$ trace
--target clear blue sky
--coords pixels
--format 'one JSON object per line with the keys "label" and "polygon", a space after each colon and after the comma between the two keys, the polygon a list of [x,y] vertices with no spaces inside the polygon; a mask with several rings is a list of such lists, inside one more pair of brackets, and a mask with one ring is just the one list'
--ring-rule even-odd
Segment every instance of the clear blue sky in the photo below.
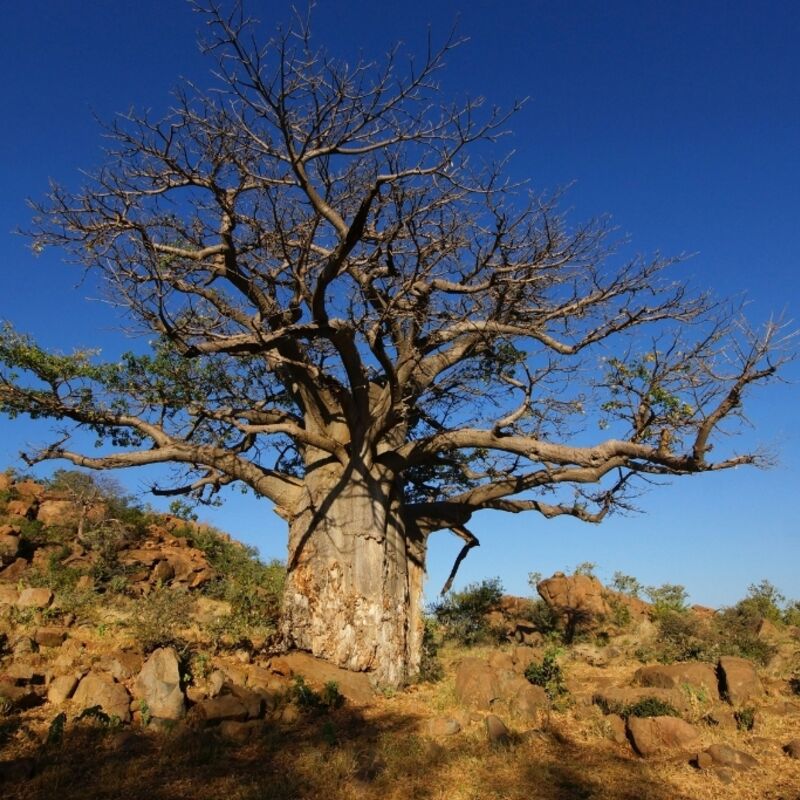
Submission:
{"label": "clear blue sky", "polygon": [[[407,0],[399,4],[320,1],[316,12],[315,38],[341,56],[378,56],[399,39],[411,50],[423,47],[428,24],[436,41],[444,37],[455,21],[470,43],[453,54],[442,82],[448,92],[481,95],[502,106],[529,95],[530,101],[511,123],[514,133],[502,146],[517,150],[510,170],[544,189],[574,183],[567,200],[577,219],[608,212],[641,252],[697,253],[683,268],[697,286],[749,299],[749,315],[756,323],[777,312],[797,321],[800,289],[800,5],[794,2],[657,2],[650,0],[619,2],[471,2]],[[207,85],[211,64],[200,56],[195,39],[200,20],[180,0],[83,0],[79,3],[29,0],[6,6],[0,50],[3,120],[0,129],[0,316],[53,348],[101,347],[110,359],[127,345],[116,332],[112,308],[86,299],[99,293],[54,252],[34,260],[23,239],[10,232],[29,223],[25,198],[42,196],[51,177],[74,188],[80,171],[100,162],[102,141],[93,114],[105,120],[132,106],[163,111],[179,75]],[[619,569],[649,584],[685,583],[694,601],[715,606],[735,601],[751,582],[767,577],[791,597],[800,598],[800,529],[796,504],[800,481],[800,418],[796,412],[800,371],[795,364],[785,374],[793,383],[773,387],[752,398],[750,442],[762,442],[778,454],[779,465],[770,471],[745,470],[681,480],[651,492],[639,502],[645,513],[590,527],[569,521],[485,513],[472,522],[482,544],[463,564],[458,584],[499,574],[510,592],[526,593],[528,571],[552,572],[587,560],[599,563],[601,578]],[[270,557],[284,557],[285,525],[264,502],[237,496],[207,517]],[[18,465],[17,454],[27,443],[47,440],[47,426],[0,419],[0,465]],[[431,541],[429,597],[441,586],[461,543],[440,532]],[[249,7],[270,25],[288,5],[256,0]],[[152,476],[131,472],[117,475],[132,491],[143,486]]]}

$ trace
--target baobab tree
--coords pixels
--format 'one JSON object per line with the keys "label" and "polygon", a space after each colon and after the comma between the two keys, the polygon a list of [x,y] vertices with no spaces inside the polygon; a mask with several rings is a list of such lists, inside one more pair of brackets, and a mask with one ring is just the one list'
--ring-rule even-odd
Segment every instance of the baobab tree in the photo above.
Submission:
{"label": "baobab tree", "polygon": [[467,525],[484,508],[548,518],[567,515],[593,524],[629,504],[639,482],[758,463],[758,453],[711,450],[723,425],[741,416],[742,398],[751,386],[772,377],[781,361],[777,325],[755,334],[726,310],[672,278],[673,259],[617,256],[603,221],[571,226],[559,215],[555,199],[506,178],[506,164],[486,160],[508,117],[476,100],[452,106],[436,83],[454,38],[403,69],[395,52],[382,64],[346,64],[313,47],[303,21],[261,46],[248,19],[213,6],[202,10],[219,83],[207,94],[185,85],[163,120],[131,113],[111,126],[108,161],[76,191],[55,186],[38,208],[31,233],[34,250],[56,246],[103,279],[110,296],[151,340],[151,349],[105,364],[89,351],[55,355],[6,326],[0,339],[0,408],[92,431],[114,449],[101,455],[75,451],[65,436],[27,457],[33,462],[56,458],[96,470],[166,463],[179,464],[182,480],[154,487],[156,494],[205,497],[237,481],[269,500],[290,527],[281,641],[394,686],[418,670],[422,637],[421,601],[427,537],[449,530],[465,541],[454,569],[477,540]]}

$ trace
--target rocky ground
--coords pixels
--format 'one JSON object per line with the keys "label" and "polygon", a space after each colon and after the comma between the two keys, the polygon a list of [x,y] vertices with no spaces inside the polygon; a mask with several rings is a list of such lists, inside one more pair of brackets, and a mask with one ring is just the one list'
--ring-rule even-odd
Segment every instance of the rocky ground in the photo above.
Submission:
{"label": "rocky ground", "polygon": [[[221,572],[234,563],[244,576],[235,544],[202,526],[174,518],[146,516],[121,524],[101,497],[81,505],[72,494],[0,475],[0,789],[3,797],[36,798],[262,799],[325,798],[569,799],[800,798],[800,699],[796,680],[800,642],[796,627],[763,625],[773,649],[766,665],[730,655],[707,661],[643,664],[642,653],[657,634],[648,604],[610,592],[591,577],[556,575],[539,588],[550,609],[566,626],[579,619],[581,635],[559,647],[526,616],[526,600],[502,598],[488,620],[502,634],[495,643],[468,648],[446,643],[440,651],[442,679],[389,693],[376,691],[365,675],[345,672],[301,653],[269,653],[269,630],[244,619],[236,597],[225,595]],[[599,629],[593,622],[607,619],[624,603],[626,623]],[[531,663],[545,679],[531,683]]]}

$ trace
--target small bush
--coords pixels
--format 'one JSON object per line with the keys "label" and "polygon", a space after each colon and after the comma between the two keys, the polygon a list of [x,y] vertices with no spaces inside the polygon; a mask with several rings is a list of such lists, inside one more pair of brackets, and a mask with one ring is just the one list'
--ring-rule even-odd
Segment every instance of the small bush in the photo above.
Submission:
{"label": "small bush", "polygon": [[755,708],[751,707],[744,707],[734,712],[734,717],[739,731],[751,731],[755,724]]}
{"label": "small bush", "polygon": [[640,700],[623,708],[621,715],[623,718],[634,717],[644,717],[667,716],[679,717],[680,715],[677,709],[669,703],[656,697],[645,697]]}
{"label": "small bush", "polygon": [[648,587],[644,590],[653,606],[653,613],[657,618],[666,613],[671,612],[685,613],[688,610],[687,605],[688,594],[684,586],[676,584],[663,584],[658,587]]}
{"label": "small bush", "polygon": [[564,680],[563,672],[557,660],[558,651],[554,649],[546,651],[541,662],[531,662],[526,669],[524,674],[527,680],[534,685],[541,686],[552,701],[568,693]]}
{"label": "small bush", "polygon": [[438,626],[433,618],[426,616],[424,622],[422,649],[419,672],[417,678],[418,682],[436,683],[444,677],[444,668],[438,656],[439,644],[439,637]]}
{"label": "small bush", "polygon": [[630,717],[681,716],[676,708],[669,703],[653,696],[645,696],[634,703],[626,704],[619,702],[609,702],[604,699],[595,698],[595,703],[599,705],[605,714],[615,713],[625,719]]}
{"label": "small bush", "polygon": [[187,591],[171,590],[159,585],[147,595],[136,602],[134,613],[130,623],[131,632],[145,652],[150,652],[160,647],[173,646],[180,650],[184,646],[179,637],[179,632],[187,623],[192,604]]}
{"label": "small bush", "polygon": [[620,571],[616,571],[613,576],[613,580],[612,585],[615,591],[637,599],[644,590],[644,588],[641,583],[635,577],[624,574]]}
{"label": "small bush", "polygon": [[277,630],[286,575],[286,566],[276,560],[265,563],[260,560],[255,549],[230,540],[210,527],[185,528],[180,533],[190,539],[192,544],[202,550],[216,574],[215,579],[205,584],[202,590],[206,595],[230,603],[231,613],[219,620],[209,629],[218,646],[226,642],[233,645],[256,635],[267,637]]}
{"label": "small bush", "polygon": [[545,635],[551,634],[558,629],[559,623],[558,615],[553,610],[544,600],[539,599],[531,602],[526,617],[530,621],[537,631]]}
{"label": "small bush", "polygon": [[300,708],[311,711],[329,711],[341,707],[344,702],[344,696],[339,692],[338,685],[333,681],[327,682],[319,693],[315,691],[305,683],[305,679],[300,675],[295,675],[292,689],[292,697]]}
{"label": "small bush", "polygon": [[468,585],[463,591],[449,593],[431,608],[432,614],[441,626],[446,637],[467,646],[473,645],[496,638],[485,619],[486,614],[495,608],[502,596],[502,584],[499,578],[492,578]]}

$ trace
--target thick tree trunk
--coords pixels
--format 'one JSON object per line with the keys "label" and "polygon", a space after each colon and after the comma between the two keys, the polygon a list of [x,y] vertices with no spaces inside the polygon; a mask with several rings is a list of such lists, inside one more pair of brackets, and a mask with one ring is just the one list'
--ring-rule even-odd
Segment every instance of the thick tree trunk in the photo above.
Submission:
{"label": "thick tree trunk", "polygon": [[421,608],[425,542],[414,526],[407,527],[400,498],[392,479],[351,470],[344,472],[333,467],[321,467],[308,475],[303,503],[290,523],[288,574],[284,596],[282,636],[287,647],[304,650],[351,670],[371,672],[379,685],[396,687],[419,670],[423,624]]}

